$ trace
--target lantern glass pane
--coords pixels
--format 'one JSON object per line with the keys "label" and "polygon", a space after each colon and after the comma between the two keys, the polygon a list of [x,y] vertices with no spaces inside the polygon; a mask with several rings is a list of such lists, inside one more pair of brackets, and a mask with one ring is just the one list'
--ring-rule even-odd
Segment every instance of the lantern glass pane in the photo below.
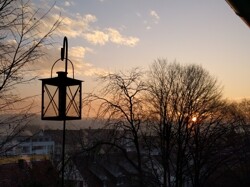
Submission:
{"label": "lantern glass pane", "polygon": [[60,115],[58,113],[58,88],[57,86],[49,85],[46,84],[44,88],[44,113],[43,111],[44,117],[52,117]]}
{"label": "lantern glass pane", "polygon": [[80,117],[80,111],[81,113],[80,106],[80,86],[78,85],[74,85],[70,86],[67,86],[66,94],[67,92],[66,101],[66,116],[71,117]]}

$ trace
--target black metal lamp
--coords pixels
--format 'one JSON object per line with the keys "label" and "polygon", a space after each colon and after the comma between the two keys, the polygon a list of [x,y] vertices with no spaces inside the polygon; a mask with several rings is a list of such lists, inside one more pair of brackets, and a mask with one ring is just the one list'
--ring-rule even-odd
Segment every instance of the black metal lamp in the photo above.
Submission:
{"label": "black metal lamp", "polygon": [[[57,60],[53,65],[51,71],[51,78],[41,79],[42,83],[42,114],[41,116],[42,120],[76,120],[81,119],[81,110],[82,82],[81,80],[74,79],[74,67],[72,63],[67,56],[67,39],[65,36],[64,41],[64,45],[62,49],[61,55],[61,59]],[[65,72],[61,71],[56,73],[59,75],[56,77],[52,77],[53,69],[54,65],[61,60],[61,61],[65,60]],[[72,66],[73,72],[73,78],[67,77],[67,63],[68,59],[70,61]],[[64,57],[65,51],[66,49],[66,57]]]}
{"label": "black metal lamp", "polygon": [[[61,48],[61,58],[56,61],[53,65],[51,69],[51,78],[40,79],[42,82],[42,114],[41,116],[42,120],[54,120],[58,121],[59,120],[64,121],[63,126],[63,134],[62,157],[62,170],[61,168],[62,176],[62,187],[64,186],[64,169],[65,165],[64,161],[65,149],[65,132],[66,120],[76,120],[81,119],[81,111],[82,105],[81,107],[82,93],[82,81],[80,80],[74,79],[74,67],[72,62],[68,58],[68,42],[66,37],[64,37],[63,48]],[[52,77],[53,72],[53,68],[58,61],[65,61],[65,71],[57,72],[58,76],[56,77]],[[66,77],[68,73],[67,71],[68,61],[71,63],[73,72],[73,78]]]}

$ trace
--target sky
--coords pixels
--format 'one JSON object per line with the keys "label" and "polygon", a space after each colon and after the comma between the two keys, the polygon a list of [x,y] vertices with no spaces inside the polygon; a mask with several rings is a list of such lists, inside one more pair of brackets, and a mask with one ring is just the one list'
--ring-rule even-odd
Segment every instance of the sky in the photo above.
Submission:
{"label": "sky", "polygon": [[[75,70],[75,78],[84,80],[83,87],[83,92],[87,92],[91,90],[94,84],[93,79],[96,74],[101,74],[106,72],[121,71],[125,71],[137,67],[147,70],[154,61],[160,58],[166,59],[170,62],[176,61],[182,64],[197,64],[201,65],[213,76],[217,78],[219,83],[223,86],[223,94],[225,98],[234,100],[245,98],[250,98],[250,29],[234,12],[226,2],[225,0],[181,0],[177,1],[169,0],[74,0],[66,1],[58,0],[51,12],[47,26],[53,22],[60,14],[63,19],[61,27],[56,31],[54,39],[55,43],[48,51],[42,62],[37,63],[37,70],[41,78],[49,78],[52,65],[60,56],[59,50],[63,43],[63,37],[67,35],[69,46],[68,58],[73,62]],[[33,0],[34,6],[46,8],[53,5],[53,1],[37,0]],[[41,94],[41,82],[37,79],[32,85],[34,94]]]}

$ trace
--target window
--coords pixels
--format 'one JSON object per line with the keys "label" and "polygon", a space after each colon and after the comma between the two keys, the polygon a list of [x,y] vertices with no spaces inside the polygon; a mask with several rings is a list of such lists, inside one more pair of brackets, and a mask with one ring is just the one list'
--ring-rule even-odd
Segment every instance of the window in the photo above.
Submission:
{"label": "window", "polygon": [[22,149],[22,153],[29,153],[30,151],[30,147],[28,146],[23,146]]}
{"label": "window", "polygon": [[32,151],[43,150],[44,148],[44,146],[33,146],[32,149]]}

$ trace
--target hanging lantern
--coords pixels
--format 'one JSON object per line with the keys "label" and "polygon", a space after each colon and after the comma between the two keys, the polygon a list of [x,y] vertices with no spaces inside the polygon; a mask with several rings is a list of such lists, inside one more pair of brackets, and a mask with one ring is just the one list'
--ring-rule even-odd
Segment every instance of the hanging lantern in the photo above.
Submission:
{"label": "hanging lantern", "polygon": [[[42,114],[41,116],[42,120],[59,120],[63,121],[62,154],[62,167],[61,171],[62,181],[62,187],[64,187],[64,170],[65,164],[64,160],[65,152],[65,142],[66,120],[74,120],[81,119],[81,109],[82,81],[80,80],[74,79],[74,67],[72,62],[68,58],[68,44],[67,39],[65,36],[64,39],[63,48],[61,48],[61,59],[58,59],[53,65],[51,69],[51,77],[49,78],[41,79],[42,83]],[[65,61],[65,71],[61,71],[57,72],[57,77],[52,77],[53,73],[53,68],[58,61]],[[72,66],[73,78],[67,77],[68,60]]]}
{"label": "hanging lantern", "polygon": [[[51,78],[41,79],[42,83],[42,114],[41,116],[42,120],[74,120],[81,119],[81,105],[82,81],[80,80],[74,79],[74,68],[72,62],[68,59],[67,54],[67,39],[65,36],[64,41],[64,46],[61,52],[61,59],[57,60],[53,65],[51,71]],[[61,60],[61,61],[65,60],[65,71],[57,72],[57,77],[52,77],[54,64]],[[68,60],[70,61],[72,66],[73,72],[73,78],[67,77],[67,64]],[[66,50],[66,58],[64,56]]]}

